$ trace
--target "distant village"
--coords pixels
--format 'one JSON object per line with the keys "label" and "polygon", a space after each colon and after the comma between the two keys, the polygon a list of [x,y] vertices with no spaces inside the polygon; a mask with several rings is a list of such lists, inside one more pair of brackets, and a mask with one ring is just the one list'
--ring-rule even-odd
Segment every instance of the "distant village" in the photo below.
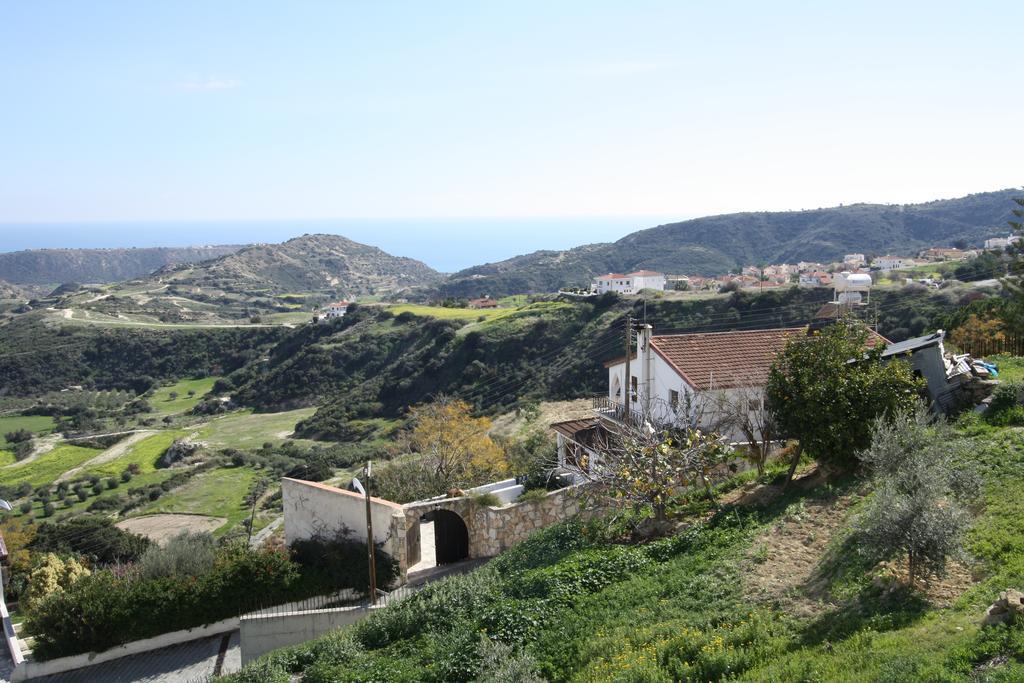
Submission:
{"label": "distant village", "polygon": [[[594,296],[612,292],[628,296],[637,295],[644,291],[681,291],[714,292],[744,289],[761,291],[795,285],[811,288],[834,288],[837,292],[837,301],[844,303],[860,303],[860,293],[867,291],[873,281],[872,274],[905,271],[930,264],[968,261],[984,251],[1002,250],[1020,241],[1019,235],[986,239],[983,249],[963,249],[955,247],[931,247],[920,251],[916,257],[885,254],[869,258],[863,253],[844,254],[842,261],[827,263],[801,261],[795,264],[747,265],[738,271],[714,276],[672,275],[650,270],[640,270],[627,273],[609,273],[595,277],[587,289],[561,290],[560,294],[579,297]],[[345,316],[353,302],[343,300],[329,304],[314,312],[312,321],[316,323]],[[498,300],[485,295],[478,298],[450,302],[455,306],[472,309],[492,309],[502,306]],[[941,282],[932,278],[906,279],[937,287]]]}
{"label": "distant village", "polygon": [[[845,254],[841,262],[825,263],[802,261],[795,264],[747,265],[738,272],[707,277],[680,275],[667,275],[656,271],[643,270],[627,273],[610,273],[594,278],[588,293],[597,295],[614,292],[625,295],[633,295],[645,290],[715,291],[741,288],[762,290],[797,284],[804,287],[834,287],[840,279],[849,280],[851,275],[870,276],[870,272],[881,273],[906,270],[932,263],[965,261],[977,257],[982,250],[947,247],[931,247],[920,252],[916,258],[904,256],[882,255],[869,259],[862,253]],[[1021,236],[1012,236],[992,238],[985,241],[983,251],[1004,249],[1020,240]]]}

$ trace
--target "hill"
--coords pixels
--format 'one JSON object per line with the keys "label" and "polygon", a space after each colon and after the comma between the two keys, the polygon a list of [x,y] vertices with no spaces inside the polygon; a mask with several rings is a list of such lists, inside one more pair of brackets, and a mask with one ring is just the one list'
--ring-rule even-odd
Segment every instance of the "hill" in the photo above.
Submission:
{"label": "hill", "polygon": [[0,300],[18,300],[27,298],[27,293],[19,287],[1,279],[0,280]]}
{"label": "hill", "polygon": [[282,243],[249,246],[219,258],[194,264],[163,267],[147,277],[110,286],[77,288],[55,293],[44,305],[66,311],[74,318],[113,324],[186,323],[208,324],[250,322],[255,316],[267,323],[294,323],[308,321],[313,308],[336,298],[396,297],[412,288],[437,284],[443,276],[421,262],[408,258],[393,256],[377,248],[334,235],[304,235]]}
{"label": "hill", "polygon": [[160,268],[173,264],[193,263],[223,256],[237,251],[241,248],[237,245],[163,248],[61,249],[28,250],[0,253],[0,278],[14,284],[50,285],[68,282],[107,283],[126,280],[146,275]]}
{"label": "hill", "polygon": [[738,213],[699,218],[638,231],[612,243],[591,244],[564,251],[540,251],[495,263],[473,267],[454,274],[439,288],[438,295],[460,297],[555,291],[558,287],[589,284],[591,277],[604,273],[649,269],[678,274],[715,275],[745,264],[835,260],[850,252],[913,254],[923,248],[963,241],[972,246],[980,246],[986,238],[1007,233],[1006,221],[1011,218],[1012,198],[1021,194],[1019,190],[1005,190],[919,204],[903,205],[859,204],[803,211]]}
{"label": "hill", "polygon": [[165,271],[167,282],[220,288],[235,291],[272,291],[279,294],[291,292],[317,292],[336,293],[351,297],[398,291],[402,289],[437,282],[442,276],[421,261],[391,255],[378,248],[359,243],[337,235],[302,235],[281,244],[252,246],[209,263]]}

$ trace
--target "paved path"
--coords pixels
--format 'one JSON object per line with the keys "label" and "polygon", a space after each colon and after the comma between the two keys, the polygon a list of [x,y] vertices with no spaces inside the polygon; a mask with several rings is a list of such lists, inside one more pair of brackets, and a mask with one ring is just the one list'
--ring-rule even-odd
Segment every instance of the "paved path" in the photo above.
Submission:
{"label": "paved path", "polygon": [[239,631],[235,631],[112,661],[73,671],[40,678],[32,679],[32,683],[203,683],[216,675],[231,673],[241,668],[241,657],[239,643]]}

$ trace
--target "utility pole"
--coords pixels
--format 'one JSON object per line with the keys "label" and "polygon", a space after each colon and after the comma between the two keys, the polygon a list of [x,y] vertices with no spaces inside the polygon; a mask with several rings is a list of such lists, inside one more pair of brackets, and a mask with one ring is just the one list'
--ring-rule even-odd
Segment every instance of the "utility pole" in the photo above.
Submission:
{"label": "utility pole", "polygon": [[375,570],[375,558],[370,495],[370,480],[372,464],[369,460],[364,469],[364,475],[366,480],[365,493],[367,536],[368,562],[369,572],[370,601],[371,605],[376,605],[377,594]]}
{"label": "utility pole", "polygon": [[628,426],[630,419],[630,415],[632,396],[631,368],[632,332],[632,317],[631,313],[627,313],[626,320],[626,326],[625,349],[626,353],[625,360],[624,399],[624,421]]}

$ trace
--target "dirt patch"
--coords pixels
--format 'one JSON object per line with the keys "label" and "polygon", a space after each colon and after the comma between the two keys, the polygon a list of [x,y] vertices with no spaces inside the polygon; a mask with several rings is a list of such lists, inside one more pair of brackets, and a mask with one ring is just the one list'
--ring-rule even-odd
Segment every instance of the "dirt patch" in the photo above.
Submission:
{"label": "dirt patch", "polygon": [[34,451],[27,457],[19,461],[4,466],[4,469],[20,467],[31,463],[53,450],[63,441],[62,435],[58,433],[45,436],[35,441],[36,445]]}
{"label": "dirt patch", "polygon": [[754,542],[747,554],[745,562],[745,593],[750,599],[779,603],[790,613],[800,616],[810,616],[820,613],[824,603],[828,603],[832,597],[828,594],[827,579],[818,575],[817,570],[832,537],[843,525],[853,501],[853,496],[844,496],[836,499],[809,499],[792,506],[788,514]]}
{"label": "dirt patch", "polygon": [[[956,561],[948,561],[945,575],[941,577],[933,577],[917,580],[916,587],[931,603],[938,607],[949,607],[965,591],[977,581],[969,566]],[[896,588],[906,585],[908,577],[908,565],[906,557],[881,563],[878,569],[876,583],[889,585]]]}
{"label": "dirt patch", "polygon": [[126,531],[145,536],[161,545],[174,536],[186,531],[193,533],[212,532],[227,522],[225,518],[213,517],[201,515],[177,514],[157,514],[131,518],[118,522],[116,526]]}

